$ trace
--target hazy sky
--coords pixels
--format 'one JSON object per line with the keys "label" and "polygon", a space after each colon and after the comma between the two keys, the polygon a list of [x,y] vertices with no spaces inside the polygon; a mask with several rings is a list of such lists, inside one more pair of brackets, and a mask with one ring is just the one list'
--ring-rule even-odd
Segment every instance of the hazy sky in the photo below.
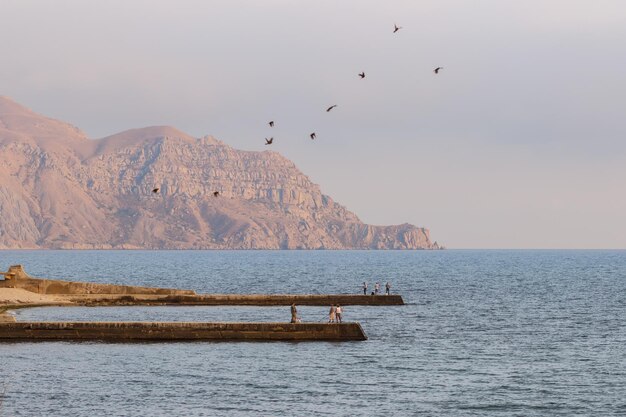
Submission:
{"label": "hazy sky", "polygon": [[[336,0],[248,1],[113,1],[53,1],[1,0],[0,11],[0,95],[6,95],[40,113],[72,123],[95,139],[130,128],[169,124],[195,136],[212,135],[239,149],[265,150],[264,137],[275,136],[274,149],[292,160],[327,193],[371,224],[411,223],[430,228],[432,238],[453,248],[626,248],[626,5],[625,1],[529,0],[340,1]],[[431,71],[436,65],[445,67],[438,76]],[[313,143],[307,135],[315,130],[319,138]],[[324,111],[330,104],[339,104],[330,114]],[[392,35],[394,22],[404,28]],[[363,81],[356,75],[363,70],[367,75]],[[265,123],[276,120],[272,131]]]}

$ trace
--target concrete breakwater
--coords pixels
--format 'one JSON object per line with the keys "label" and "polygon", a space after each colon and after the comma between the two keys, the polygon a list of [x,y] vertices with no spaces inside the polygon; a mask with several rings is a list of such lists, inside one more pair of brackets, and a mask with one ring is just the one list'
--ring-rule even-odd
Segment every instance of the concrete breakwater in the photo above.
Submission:
{"label": "concrete breakwater", "polygon": [[[12,265],[7,272],[3,272],[4,280],[0,280],[0,295],[4,292],[4,298],[0,300],[1,309],[41,306],[73,306],[168,305],[201,305],[285,306],[293,304],[309,306],[350,305],[404,305],[402,297],[398,295],[385,296],[341,294],[197,294],[191,290],[145,287],[43,279],[29,276],[20,265]],[[359,323],[252,323],[162,322],[16,322],[12,316],[1,314],[0,319],[0,341],[79,340],[98,340],[115,342],[150,341],[221,340],[247,340],[336,341],[367,340],[366,336]]]}
{"label": "concrete breakwater", "polygon": [[0,325],[1,323],[12,322],[16,322],[15,318],[12,316],[3,311],[0,311]]}
{"label": "concrete breakwater", "polygon": [[12,323],[0,323],[0,341],[88,341],[92,340],[112,342],[163,341],[219,341],[240,340],[247,341],[360,341],[368,339],[359,323],[324,324],[318,323],[219,323],[193,322],[14,322]]}
{"label": "concrete breakwater", "polygon": [[222,305],[237,306],[287,306],[293,304],[311,306],[327,306],[335,304],[346,305],[369,305],[373,306],[396,305],[404,305],[401,295],[379,296],[371,296],[340,294],[322,294],[318,295],[302,294],[280,294],[276,295],[254,294],[222,294],[200,295],[168,295],[164,296],[142,295],[103,295],[90,295],[70,296],[62,297],[66,300],[78,305],[91,306],[140,305],[191,305],[218,306]]}
{"label": "concrete breakwater", "polygon": [[342,294],[277,294],[273,295],[261,294],[197,294],[192,290],[133,286],[54,280],[32,277],[26,273],[21,265],[12,265],[4,275],[5,279],[0,281],[0,288],[11,288],[22,289],[37,294],[54,296],[63,304],[69,303],[88,306],[127,305],[213,305],[283,306],[292,304],[312,306],[327,306],[332,304],[381,306],[382,305],[404,305],[401,295],[364,295]]}
{"label": "concrete breakwater", "polygon": [[27,274],[22,265],[12,265],[7,272],[3,273],[5,279],[0,281],[0,288],[17,288],[39,294],[56,295],[110,294],[121,295],[143,294],[144,295],[192,295],[196,294],[194,290],[162,288],[134,286],[107,284],[46,279],[33,277]]}

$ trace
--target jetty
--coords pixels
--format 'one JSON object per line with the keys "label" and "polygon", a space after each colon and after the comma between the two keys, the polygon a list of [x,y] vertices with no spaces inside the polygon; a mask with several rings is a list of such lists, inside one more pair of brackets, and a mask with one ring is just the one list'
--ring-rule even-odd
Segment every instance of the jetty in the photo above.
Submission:
{"label": "jetty", "polygon": [[[37,294],[54,296],[60,306],[70,304],[86,306],[152,305],[260,306],[288,306],[292,304],[309,306],[352,305],[380,306],[403,305],[404,301],[400,295],[365,295],[343,294],[196,294],[194,290],[132,286],[55,280],[32,277],[25,272],[22,265],[12,265],[7,272],[3,272],[5,279],[0,281],[0,288],[12,288],[25,290]],[[50,300],[48,305],[55,305]]]}
{"label": "jetty", "polygon": [[359,323],[340,323],[334,324],[312,323],[232,323],[224,322],[218,323],[196,322],[8,322],[0,322],[0,341],[93,341],[116,342],[183,341],[362,341],[368,339]]}
{"label": "jetty", "polygon": [[253,341],[351,341],[367,340],[367,336],[358,322],[330,323],[186,322],[20,322],[4,312],[12,308],[47,306],[123,306],[142,305],[249,306],[288,306],[292,304],[309,306],[350,305],[382,306],[404,305],[401,295],[304,294],[197,294],[194,290],[119,285],[45,279],[29,276],[21,265],[13,265],[5,272],[0,272],[4,279],[0,281],[0,292],[14,294],[14,301],[0,301],[0,342],[15,341],[50,341],[59,340],[123,342],[156,341],[230,341],[234,340]]}

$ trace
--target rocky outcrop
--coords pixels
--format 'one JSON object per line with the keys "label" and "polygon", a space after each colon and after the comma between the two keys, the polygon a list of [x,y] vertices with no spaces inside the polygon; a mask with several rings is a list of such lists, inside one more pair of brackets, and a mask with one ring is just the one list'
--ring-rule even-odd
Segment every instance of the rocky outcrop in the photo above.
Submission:
{"label": "rocky outcrop", "polygon": [[[289,160],[272,151],[254,152],[236,150],[210,136],[195,139],[171,127],[153,127],[132,130],[98,140],[91,140],[73,126],[41,116],[5,98],[0,97],[0,157],[4,162],[0,167],[0,248],[60,248],[75,249],[98,248],[202,249],[436,249],[438,245],[431,243],[428,230],[407,224],[392,226],[374,226],[365,224],[354,214],[327,196]],[[151,192],[154,187],[160,187],[158,195]]]}

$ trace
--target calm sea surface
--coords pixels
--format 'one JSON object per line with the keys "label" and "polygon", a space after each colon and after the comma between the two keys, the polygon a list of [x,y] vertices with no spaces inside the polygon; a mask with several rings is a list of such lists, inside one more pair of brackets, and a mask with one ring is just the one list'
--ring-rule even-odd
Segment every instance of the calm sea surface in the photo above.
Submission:
{"label": "calm sea surface", "polygon": [[[626,251],[344,251],[0,251],[0,269],[21,262],[33,276],[125,284],[187,288],[209,293],[359,293],[362,281],[391,281],[393,292],[401,293],[409,305],[394,307],[345,307],[345,320],[360,321],[370,340],[344,343],[226,342],[126,344],[88,343],[0,343],[0,395],[4,392],[0,416],[303,416],[382,416],[425,415],[441,416],[626,415]],[[289,307],[161,307],[85,308],[32,308],[13,312],[19,320],[289,321]],[[304,321],[326,321],[327,308],[300,308]]]}

